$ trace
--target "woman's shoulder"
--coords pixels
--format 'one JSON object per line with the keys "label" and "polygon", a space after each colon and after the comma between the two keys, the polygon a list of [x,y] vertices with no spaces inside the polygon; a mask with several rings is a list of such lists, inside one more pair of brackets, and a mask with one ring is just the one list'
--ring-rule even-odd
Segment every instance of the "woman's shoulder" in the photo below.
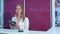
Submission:
{"label": "woman's shoulder", "polygon": [[26,16],[24,21],[29,21],[28,16],[27,18]]}
{"label": "woman's shoulder", "polygon": [[16,15],[15,15],[11,18],[16,18]]}
{"label": "woman's shoulder", "polygon": [[28,17],[25,17],[25,20],[29,20]]}
{"label": "woman's shoulder", "polygon": [[14,17],[13,15],[12,20],[14,20],[15,22],[16,19],[15,15]]}
{"label": "woman's shoulder", "polygon": [[28,17],[25,17],[25,19],[28,19]]}

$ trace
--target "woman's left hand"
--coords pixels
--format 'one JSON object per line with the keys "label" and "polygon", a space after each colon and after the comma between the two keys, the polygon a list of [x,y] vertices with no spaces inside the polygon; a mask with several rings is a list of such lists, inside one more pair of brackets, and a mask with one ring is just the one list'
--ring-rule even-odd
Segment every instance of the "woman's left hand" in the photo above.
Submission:
{"label": "woman's left hand", "polygon": [[20,26],[17,22],[16,24],[16,28],[20,28]]}

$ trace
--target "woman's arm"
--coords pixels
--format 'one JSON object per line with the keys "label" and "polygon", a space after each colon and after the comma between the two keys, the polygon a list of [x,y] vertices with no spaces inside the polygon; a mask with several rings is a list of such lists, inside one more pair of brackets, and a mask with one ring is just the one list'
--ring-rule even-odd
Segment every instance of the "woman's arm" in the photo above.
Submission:
{"label": "woman's arm", "polygon": [[28,18],[25,18],[25,20],[23,22],[19,23],[20,27],[20,29],[22,29],[24,31],[28,31],[29,29],[29,22]]}
{"label": "woman's arm", "polygon": [[10,24],[9,25],[11,30],[13,26]]}
{"label": "woman's arm", "polygon": [[[16,23],[15,26],[18,30],[20,27],[20,25]],[[11,30],[13,27],[10,23],[9,25]]]}
{"label": "woman's arm", "polygon": [[29,28],[29,20],[26,16],[24,24],[25,30],[27,30],[28,32]]}
{"label": "woman's arm", "polygon": [[[12,30],[13,27],[12,22],[10,22],[9,25]],[[15,22],[15,17],[11,17],[13,18],[10,20]]]}

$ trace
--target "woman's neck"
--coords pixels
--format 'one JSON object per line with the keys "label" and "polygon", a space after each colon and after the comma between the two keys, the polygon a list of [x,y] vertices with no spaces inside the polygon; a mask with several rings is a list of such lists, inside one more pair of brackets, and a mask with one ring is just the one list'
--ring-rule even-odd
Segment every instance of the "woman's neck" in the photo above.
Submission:
{"label": "woman's neck", "polygon": [[16,21],[19,22],[21,18],[21,15],[16,15]]}
{"label": "woman's neck", "polygon": [[16,14],[16,17],[19,18],[22,16],[20,14]]}

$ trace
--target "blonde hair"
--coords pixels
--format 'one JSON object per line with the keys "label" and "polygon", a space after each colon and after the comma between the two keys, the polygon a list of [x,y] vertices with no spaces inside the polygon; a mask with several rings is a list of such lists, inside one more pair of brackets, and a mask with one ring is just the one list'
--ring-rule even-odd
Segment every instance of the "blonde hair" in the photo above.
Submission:
{"label": "blonde hair", "polygon": [[23,22],[25,20],[24,9],[22,5],[20,4],[16,4],[16,6],[20,6],[22,9],[21,16],[22,14],[21,18],[23,19]]}

